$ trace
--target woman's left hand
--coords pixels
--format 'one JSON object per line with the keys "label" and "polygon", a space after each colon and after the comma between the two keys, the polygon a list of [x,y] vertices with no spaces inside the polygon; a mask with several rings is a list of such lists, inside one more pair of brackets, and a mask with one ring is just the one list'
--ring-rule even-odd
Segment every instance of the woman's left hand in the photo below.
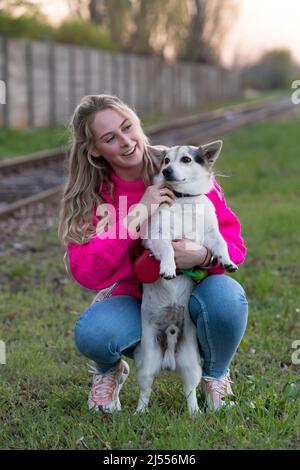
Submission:
{"label": "woman's left hand", "polygon": [[200,245],[195,242],[185,238],[180,239],[172,240],[172,245],[174,250],[176,267],[179,269],[190,269],[198,265],[202,264],[207,254],[207,249],[202,245]]}

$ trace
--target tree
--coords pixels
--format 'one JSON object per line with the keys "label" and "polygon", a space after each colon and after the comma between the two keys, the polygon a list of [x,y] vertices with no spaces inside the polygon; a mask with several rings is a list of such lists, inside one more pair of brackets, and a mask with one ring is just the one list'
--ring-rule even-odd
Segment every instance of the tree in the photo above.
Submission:
{"label": "tree", "polygon": [[187,10],[185,0],[137,0],[67,0],[70,6],[73,14],[83,17],[88,9],[88,18],[96,24],[106,28],[110,33],[113,40],[125,50],[139,54],[158,54],[164,56],[167,48],[175,48],[182,38],[186,27]]}
{"label": "tree", "polygon": [[[126,49],[130,36],[132,28],[132,23],[131,25],[133,10],[133,4],[132,0],[101,0],[102,6],[100,10],[102,17],[103,24],[105,25],[110,32],[112,38],[116,43],[118,45],[125,49]],[[91,0],[95,2],[98,0]],[[98,9],[99,12],[99,6]]]}
{"label": "tree", "polygon": [[78,18],[82,20],[88,21],[92,18],[90,18],[89,5],[90,0],[67,0],[68,8],[69,6],[70,16],[75,19]]}
{"label": "tree", "polygon": [[165,0],[162,2],[159,0],[153,0],[150,2],[147,0],[139,0],[137,8],[134,17],[134,30],[130,40],[130,49],[137,53],[154,53],[163,57],[167,54],[168,50],[172,52],[174,57],[176,57],[176,52],[184,37],[184,33],[186,28],[186,20],[188,13],[186,0]]}
{"label": "tree", "polygon": [[72,15],[89,20],[107,30],[115,43],[124,50],[138,54],[152,54],[205,63],[215,63],[219,61],[221,48],[224,37],[232,23],[233,17],[237,10],[236,0],[90,0],[68,0],[69,5]]}
{"label": "tree", "polygon": [[88,6],[89,13],[91,21],[96,24],[99,25],[103,25],[105,20],[105,5],[103,0],[90,0]]}
{"label": "tree", "polygon": [[39,6],[38,4],[34,3],[30,0],[0,0],[0,12],[8,13],[9,14],[14,15],[18,15],[18,16],[26,14],[33,15],[41,15],[40,11]]}
{"label": "tree", "polygon": [[[136,10],[133,17],[134,28],[130,38],[128,48],[133,52],[147,54],[153,52],[153,47],[151,44],[151,36],[157,34],[158,12],[158,8],[162,7],[161,11],[164,10],[169,0],[165,0],[163,3],[158,0],[152,0],[151,3],[146,0],[139,0]],[[163,16],[163,11],[160,12]]]}
{"label": "tree", "polygon": [[130,28],[130,18],[132,7],[132,0],[67,0],[70,11],[72,17],[79,18],[91,22],[108,30],[112,38],[118,46],[124,47],[126,43]]}
{"label": "tree", "polygon": [[190,8],[190,18],[189,25],[187,29],[187,36],[181,50],[178,55],[181,59],[205,63],[216,63],[220,61],[220,57],[223,40],[228,31],[231,26],[234,19],[238,12],[238,6],[235,0],[187,0]]}

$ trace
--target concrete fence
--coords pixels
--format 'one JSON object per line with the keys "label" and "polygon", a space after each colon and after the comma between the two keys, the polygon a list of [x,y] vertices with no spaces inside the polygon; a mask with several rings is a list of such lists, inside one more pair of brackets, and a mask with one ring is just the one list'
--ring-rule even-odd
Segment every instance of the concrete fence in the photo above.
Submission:
{"label": "concrete fence", "polygon": [[211,99],[220,99],[236,96],[240,93],[240,78],[238,72],[225,70],[215,67],[183,62],[168,63],[159,58],[138,56],[131,54],[117,54],[93,49],[53,43],[11,39],[0,36],[0,80],[6,97],[0,106],[0,125],[15,128],[29,128],[44,127],[68,121],[76,105],[84,95],[104,93],[115,94],[133,107],[138,112],[168,112],[180,109],[192,109]]}

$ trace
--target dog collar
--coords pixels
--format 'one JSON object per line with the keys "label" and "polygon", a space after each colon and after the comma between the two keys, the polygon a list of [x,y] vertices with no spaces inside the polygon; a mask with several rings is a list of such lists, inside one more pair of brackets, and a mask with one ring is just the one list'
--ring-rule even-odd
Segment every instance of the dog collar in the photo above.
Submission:
{"label": "dog collar", "polygon": [[191,194],[181,193],[174,190],[173,191],[174,195],[179,198],[186,197],[193,197],[202,195],[202,193],[198,194]]}

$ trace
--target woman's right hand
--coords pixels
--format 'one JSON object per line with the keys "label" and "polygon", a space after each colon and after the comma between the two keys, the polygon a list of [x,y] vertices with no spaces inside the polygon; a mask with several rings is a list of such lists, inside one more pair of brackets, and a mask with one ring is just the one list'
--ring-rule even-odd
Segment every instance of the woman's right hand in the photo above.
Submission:
{"label": "woman's right hand", "polygon": [[147,187],[147,188],[143,196],[139,202],[139,204],[143,204],[147,211],[148,217],[151,217],[162,203],[167,203],[170,205],[174,204],[175,200],[175,196],[170,186],[166,181],[162,181],[158,183]]}

